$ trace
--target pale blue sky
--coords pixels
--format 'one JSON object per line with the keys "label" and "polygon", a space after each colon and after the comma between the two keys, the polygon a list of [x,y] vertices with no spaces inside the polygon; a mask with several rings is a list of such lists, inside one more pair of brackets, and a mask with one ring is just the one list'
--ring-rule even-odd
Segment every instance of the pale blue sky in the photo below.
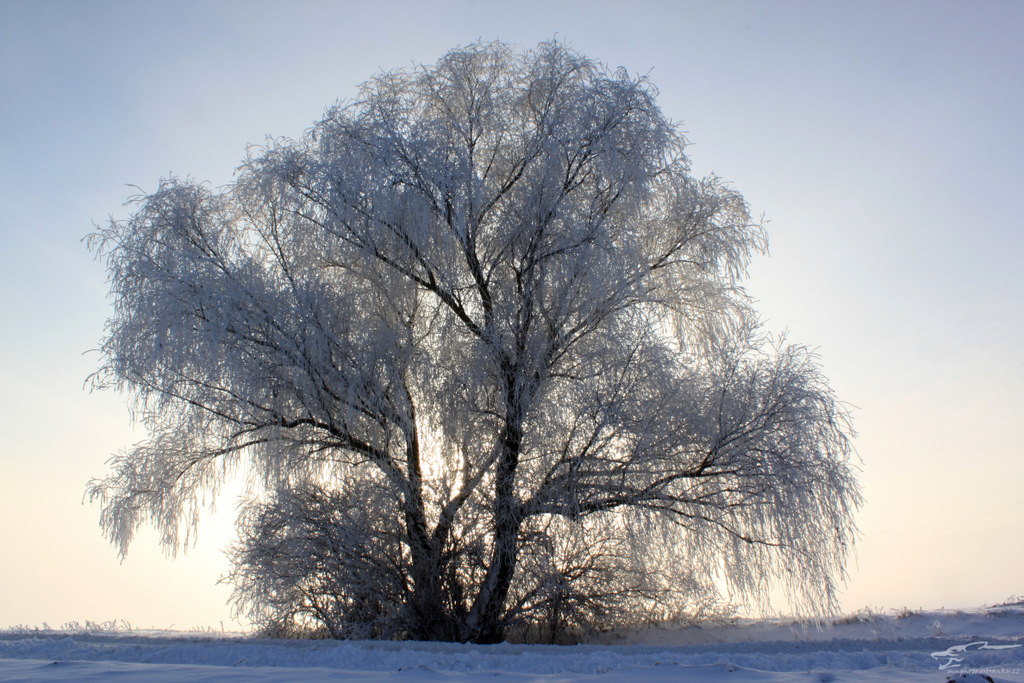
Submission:
{"label": "pale blue sky", "polygon": [[227,588],[213,585],[225,566],[216,549],[230,533],[231,514],[215,518],[189,557],[165,561],[151,535],[141,537],[123,565],[99,534],[97,508],[80,505],[86,479],[104,474],[106,457],[134,440],[122,398],[82,391],[107,312],[105,275],[79,242],[95,223],[120,214],[131,183],[150,191],[170,171],[224,184],[250,144],[268,135],[297,137],[336,99],[354,96],[356,85],[379,70],[432,61],[455,45],[496,38],[528,47],[556,35],[591,57],[652,77],[663,110],[689,132],[694,169],[728,178],[770,222],[772,256],[755,262],[749,285],[771,327],[818,349],[839,396],[854,405],[867,505],[859,518],[863,533],[843,607],[970,606],[1024,592],[1024,251],[1019,203],[1024,194],[1024,3],[1014,2],[606,2],[334,2],[60,2],[0,0],[0,305],[0,517],[0,625],[118,618],[142,627],[228,624]]}

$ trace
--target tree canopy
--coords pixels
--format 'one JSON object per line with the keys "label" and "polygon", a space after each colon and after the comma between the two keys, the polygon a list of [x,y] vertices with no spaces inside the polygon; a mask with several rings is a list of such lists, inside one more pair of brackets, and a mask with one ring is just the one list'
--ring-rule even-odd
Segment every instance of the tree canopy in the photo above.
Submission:
{"label": "tree canopy", "polygon": [[810,349],[764,333],[742,284],[750,258],[767,250],[767,235],[739,193],[716,177],[692,177],[681,131],[659,109],[649,80],[609,69],[556,41],[522,52],[497,42],[454,49],[435,64],[377,75],[349,102],[335,105],[299,140],[279,139],[250,150],[232,184],[216,190],[188,179],[166,178],[155,192],[132,198],[130,216],[99,229],[88,240],[108,269],[113,304],[93,385],[125,391],[149,439],[113,457],[109,476],[89,482],[105,534],[125,553],[139,525],[154,523],[168,549],[187,542],[211,494],[235,471],[246,471],[251,486],[233,552],[236,606],[258,624],[316,626],[336,637],[406,637],[491,642],[510,637],[553,638],[575,630],[677,616],[706,604],[720,587],[759,603],[778,585],[804,610],[829,612],[855,532],[853,514],[861,501],[851,465],[850,424]]}

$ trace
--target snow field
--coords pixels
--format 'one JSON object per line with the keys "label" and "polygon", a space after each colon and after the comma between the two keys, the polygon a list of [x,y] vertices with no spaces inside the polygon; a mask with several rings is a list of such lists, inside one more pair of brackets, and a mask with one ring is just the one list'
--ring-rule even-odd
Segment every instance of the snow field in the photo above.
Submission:
{"label": "snow field", "polygon": [[864,612],[826,629],[778,620],[745,620],[719,626],[658,629],[604,634],[589,644],[570,646],[500,644],[491,646],[416,642],[268,640],[234,635],[217,636],[161,632],[80,633],[24,630],[0,633],[0,681],[98,681],[102,680],[195,681],[479,681],[796,681],[822,683],[833,681],[987,681],[1024,681],[1024,606],[1005,606],[969,613],[929,612],[881,615]]}

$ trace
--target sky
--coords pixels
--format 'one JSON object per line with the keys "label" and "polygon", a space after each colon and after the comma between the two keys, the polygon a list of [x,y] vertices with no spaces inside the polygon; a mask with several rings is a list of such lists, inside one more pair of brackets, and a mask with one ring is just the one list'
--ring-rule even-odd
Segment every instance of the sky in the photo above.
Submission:
{"label": "sky", "polygon": [[662,110],[686,131],[695,174],[715,173],[733,184],[768,222],[772,255],[755,260],[747,285],[770,329],[815,348],[838,396],[853,407],[860,479],[866,502],[858,516],[860,538],[841,600],[844,609],[972,607],[1024,593],[1024,240],[1018,201],[1024,196],[1024,2],[632,2],[333,2],[69,2],[0,0],[0,438],[0,626],[119,620],[138,628],[234,628],[222,549],[233,536],[234,499],[223,495],[189,553],[166,558],[153,531],[142,530],[123,562],[99,532],[99,508],[82,500],[87,481],[105,475],[109,456],[146,436],[131,424],[124,396],[86,390],[109,309],[105,272],[80,241],[94,226],[128,214],[123,201],[173,172],[220,185],[229,182],[247,147],[271,136],[299,137],[333,102],[355,96],[357,85],[380,71],[433,62],[452,47],[494,38],[528,48],[556,36],[589,57],[651,77]]}

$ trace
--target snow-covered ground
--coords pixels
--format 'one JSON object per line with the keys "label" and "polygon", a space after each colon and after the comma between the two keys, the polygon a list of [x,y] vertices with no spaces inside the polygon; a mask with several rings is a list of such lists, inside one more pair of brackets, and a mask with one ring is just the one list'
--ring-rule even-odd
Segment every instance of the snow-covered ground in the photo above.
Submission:
{"label": "snow-covered ground", "polygon": [[725,624],[603,634],[585,646],[487,645],[409,642],[265,640],[241,636],[135,631],[112,632],[16,630],[0,632],[0,681],[302,681],[333,681],[387,683],[398,681],[636,681],[822,682],[831,681],[1024,681],[1024,602],[967,612],[873,613],[866,611],[841,620],[826,629],[779,620],[741,620]]}

